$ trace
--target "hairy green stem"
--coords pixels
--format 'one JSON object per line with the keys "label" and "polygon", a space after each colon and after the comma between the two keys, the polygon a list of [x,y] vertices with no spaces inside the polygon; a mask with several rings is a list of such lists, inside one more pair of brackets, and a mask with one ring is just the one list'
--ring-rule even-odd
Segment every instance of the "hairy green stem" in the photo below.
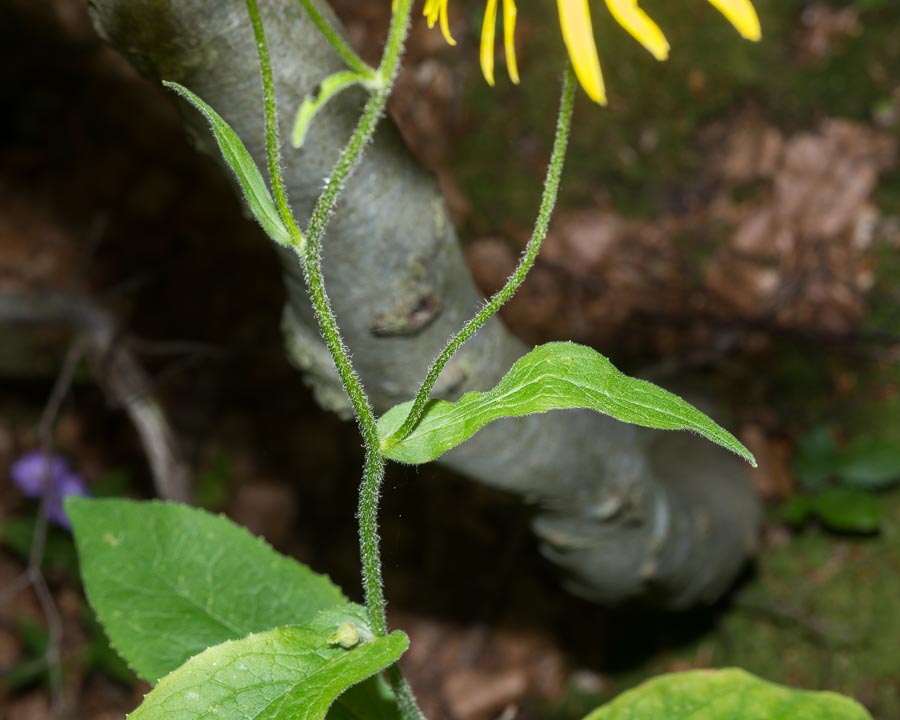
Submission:
{"label": "hairy green stem", "polygon": [[517,292],[535,262],[547,233],[550,221],[556,202],[567,149],[573,111],[575,91],[575,76],[570,64],[565,74],[553,148],[545,180],[539,211],[532,234],[516,268],[505,284],[481,309],[472,319],[450,339],[438,357],[431,366],[417,393],[407,418],[395,433],[384,441],[384,450],[402,441],[416,426],[423,414],[431,392],[441,373],[458,349],[482,327]]}
{"label": "hairy green stem", "polygon": [[[326,291],[322,271],[321,244],[338,198],[347,179],[358,164],[382,117],[398,70],[409,27],[412,0],[400,0],[393,16],[382,61],[376,74],[352,52],[327,23],[311,2],[300,0],[314,22],[345,61],[360,73],[380,80],[365,106],[356,128],[335,166],[313,210],[305,236],[298,227],[289,206],[281,172],[281,160],[277,126],[276,99],[269,52],[256,0],[246,0],[258,48],[265,101],[267,162],[278,210],[291,235],[304,271],[307,287],[318,323],[345,389],[350,398],[364,438],[366,453],[363,479],[360,489],[358,516],[363,581],[368,615],[372,630],[378,635],[386,635],[388,631],[378,532],[378,513],[380,492],[384,477],[385,459],[381,452],[374,411],[342,339],[334,312]],[[404,720],[424,720],[411,689],[397,667],[392,667],[387,673]]]}
{"label": "hairy green stem", "polygon": [[267,165],[278,213],[289,234],[292,245],[302,257],[305,244],[305,239],[295,219],[288,200],[282,172],[278,127],[276,97],[269,50],[258,6],[256,0],[246,0],[246,4],[255,36],[260,64],[264,98]]}
{"label": "hairy green stem", "polygon": [[398,704],[398,709],[403,720],[427,720],[418,705],[414,693],[402,673],[398,665],[394,664],[385,671],[385,675],[393,691]]}
{"label": "hairy green stem", "polygon": [[[368,615],[373,631],[380,636],[387,633],[386,603],[383,586],[378,530],[378,513],[381,488],[384,477],[385,458],[381,453],[375,414],[341,337],[335,316],[324,286],[321,264],[321,243],[341,190],[367,147],[384,112],[399,66],[409,27],[412,0],[400,0],[392,18],[384,55],[378,71],[382,84],[373,93],[366,104],[355,131],[336,164],[314,209],[307,230],[304,270],[306,282],[319,326],[334,361],[344,387],[350,398],[363,435],[366,452],[364,475],[359,494],[358,517],[363,583]],[[386,673],[404,720],[425,720],[411,689],[397,667],[393,667]]]}
{"label": "hairy green stem", "polygon": [[387,633],[386,608],[382,582],[377,518],[380,490],[384,474],[384,458],[381,453],[375,415],[340,333],[334,312],[324,286],[321,263],[321,243],[338,197],[347,179],[360,160],[384,112],[408,32],[412,0],[400,0],[391,22],[385,53],[379,72],[385,83],[369,97],[354,133],[338,160],[314,209],[306,233],[307,241],[304,268],[306,282],[319,326],[345,389],[349,396],[365,441],[366,457],[364,477],[361,485],[358,512],[363,581],[369,618],[374,631],[379,634]]}
{"label": "hairy green stem", "polygon": [[369,78],[375,74],[375,70],[363,60],[358,55],[324,17],[314,2],[310,0],[300,0],[300,2],[316,26],[329,43],[348,66],[359,74]]}

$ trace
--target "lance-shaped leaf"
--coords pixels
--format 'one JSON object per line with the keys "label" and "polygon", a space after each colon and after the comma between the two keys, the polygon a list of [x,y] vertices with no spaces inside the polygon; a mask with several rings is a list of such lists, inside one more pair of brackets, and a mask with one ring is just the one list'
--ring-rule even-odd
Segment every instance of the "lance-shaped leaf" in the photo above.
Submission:
{"label": "lance-shaped leaf", "polygon": [[264,180],[254,160],[239,137],[225,121],[204,101],[185,87],[173,82],[163,82],[164,85],[175,92],[203,114],[210,126],[224,159],[235,174],[251,212],[270,238],[282,245],[292,246],[291,238],[280,217]]}
{"label": "lance-shaped leaf", "polygon": [[329,579],[274,551],[268,544],[225,518],[177,504],[120,500],[90,500],[72,497],[65,506],[73,526],[87,595],[113,646],[141,677],[153,682],[210,646],[272,628],[309,622],[322,610],[346,604],[346,598]]}
{"label": "lance-shaped leaf", "polygon": [[487,424],[498,419],[572,408],[587,408],[606,414],[620,421],[650,428],[693,431],[739,455],[755,467],[754,457],[736,438],[690,404],[673,394],[645,381],[629,377],[617,370],[607,358],[590,348],[569,342],[555,342],[539,346],[518,360],[494,388],[486,392],[470,392],[455,402],[435,400],[430,402],[419,422],[405,439],[396,442],[390,437],[404,422],[412,403],[404,403],[389,410],[378,422],[383,451],[387,457],[404,463],[419,464],[431,461],[468,439]]}
{"label": "lance-shaped leaf", "polygon": [[[365,611],[361,607],[348,605],[343,608],[324,611],[309,624],[285,627],[227,642],[208,649],[162,679],[137,710],[128,717],[134,720],[197,720],[204,717],[228,720],[321,720],[337,697],[348,688],[393,664],[408,647],[408,638],[402,632],[375,638],[365,624]],[[352,624],[360,634],[359,641],[347,647],[334,639],[339,629]]]}
{"label": "lance-shaped leaf", "polygon": [[835,693],[798,691],[761,680],[742,670],[729,669],[718,671],[700,670],[657,677],[623,694],[607,705],[589,714],[584,720],[772,720],[779,718],[794,720],[871,720],[869,713],[859,704]]}

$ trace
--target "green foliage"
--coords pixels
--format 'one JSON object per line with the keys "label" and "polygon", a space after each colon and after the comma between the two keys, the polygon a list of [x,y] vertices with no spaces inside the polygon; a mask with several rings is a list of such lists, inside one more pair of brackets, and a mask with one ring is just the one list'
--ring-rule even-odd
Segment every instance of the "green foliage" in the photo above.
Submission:
{"label": "green foliage", "polygon": [[401,716],[396,699],[391,689],[380,676],[375,676],[366,681],[354,686],[340,695],[328,713],[328,720],[401,720]]}
{"label": "green foliage", "polygon": [[[75,550],[70,536],[63,530],[57,527],[49,526],[47,530],[44,552],[43,563],[44,568],[53,572],[70,573],[77,565]],[[13,517],[5,519],[0,527],[0,543],[26,563],[31,552],[36,524],[36,514],[30,514],[26,517]]]}
{"label": "green foliage", "polygon": [[834,486],[844,486],[867,490],[878,490],[888,488],[900,482],[900,446],[896,440],[864,436],[855,437],[843,450],[836,446],[832,432],[827,426],[817,426],[799,439],[793,462],[793,469],[798,482],[803,487],[810,490],[819,490]]}
{"label": "green foliage", "polygon": [[101,624],[89,608],[84,608],[85,624],[89,631],[89,642],[82,657],[83,668],[87,672],[98,671],[110,678],[128,687],[134,687],[137,682],[137,678],[126,662],[111,646]]}
{"label": "green foliage", "polygon": [[825,527],[836,532],[867,534],[877,532],[881,526],[883,517],[882,507],[878,497],[868,492],[847,488],[831,488],[812,495],[799,495],[790,499],[783,510],[785,521],[794,526],[799,526],[811,519],[818,520]]}
{"label": "green foliage", "polygon": [[[70,498],[66,506],[75,533],[87,594],[112,643],[138,674],[152,682],[174,671],[190,659],[222,644],[283,625],[310,622],[298,637],[327,632],[320,645],[342,647],[333,641],[335,632],[353,630],[359,640],[348,649],[373,641],[364,617],[327,578],[272,550],[266,543],[222,517],[176,504]],[[350,688],[339,698],[330,715],[332,720],[398,720],[397,703],[377,677]],[[385,651],[401,653],[406,639],[394,633],[389,644],[352,656],[365,668]],[[356,671],[349,670],[331,682],[340,685]],[[284,636],[273,639],[282,644]]]}
{"label": "green foliage", "polygon": [[[205,116],[255,218],[274,241],[296,249],[304,268],[314,313],[360,424],[368,455],[358,514],[367,608],[351,604],[330,580],[285,557],[222,517],[172,504],[69,498],[68,504],[88,597],[113,645],[141,677],[159,682],[132,717],[138,720],[209,718],[322,720],[334,703],[333,720],[422,720],[413,696],[394,665],[409,643],[403,632],[388,634],[378,546],[377,504],[385,457],[408,463],[426,463],[461,443],[493,420],[571,408],[592,409],[624,422],[657,429],[690,430],[734,452],[755,466],[755,459],[737,439],[684,400],[645,381],[627,377],[593,349],[565,342],[542,345],[520,359],[491,391],[467,394],[456,403],[433,401],[419,414],[431,388],[427,377],[414,403],[397,406],[376,422],[328,301],[321,270],[321,243],[343,187],[372,138],[385,109],[409,27],[412,0],[396,0],[383,58],[377,73],[362,62],[309,1],[301,0],[313,21],[351,70],[332,75],[301,105],[293,138],[299,145],[315,115],[329,98],[357,83],[371,92],[356,129],[333,169],[309,221],[305,238],[291,213],[281,172],[274,82],[257,0],[247,0],[262,69],[268,167],[275,199],[242,141],[211,107],[181,85],[165,83]],[[868,714],[853,702],[828,693],[795,692],[733,670],[664,676],[628,693],[590,715],[587,720],[759,720],[782,716],[798,720],[866,720]],[[431,370],[432,381],[459,346],[510,297],[534,262],[556,200],[571,120],[574,79],[568,69],[541,209],[529,249],[507,286],[451,341]],[[810,516],[860,532],[879,524],[877,514],[852,489],[829,488],[793,509],[798,522]],[[900,460],[890,447],[848,449],[838,465],[847,484],[877,488],[900,477]],[[827,486],[835,473],[835,450],[824,435],[809,444],[807,472],[810,482]],[[393,696],[376,674],[388,668]]]}
{"label": "green foliage", "polygon": [[884,489],[900,482],[900,444],[896,439],[892,440],[861,437],[848,444],[838,457],[837,475],[845,485],[870,490]]}
{"label": "green foliage", "polygon": [[793,460],[793,468],[798,484],[810,493],[791,498],[782,510],[785,521],[794,526],[800,526],[813,518],[830,530],[849,533],[873,533],[880,529],[882,521],[881,501],[875,491],[886,489],[900,482],[900,447],[895,441],[864,436],[855,438],[843,448],[837,448],[831,429],[826,426],[818,426],[800,438]]}
{"label": "green foliage", "polygon": [[65,504],[74,529],[87,595],[113,645],[140,676],[153,682],[210,646],[283,625],[302,624],[311,620],[319,611],[347,602],[342,593],[325,577],[276,552],[264,542],[224,518],[175,504],[72,498]]}
{"label": "green foliage", "polygon": [[195,504],[207,510],[214,511],[222,510],[227,504],[234,481],[234,467],[231,457],[221,449],[215,449],[195,478],[193,490]]}
{"label": "green foliage", "polygon": [[828,487],[833,476],[836,465],[836,449],[831,429],[824,425],[820,425],[799,438],[792,462],[793,473],[799,485],[807,490],[820,490]]}
{"label": "green foliage", "polygon": [[4,690],[17,690],[41,682],[47,682],[47,671],[46,654],[49,643],[49,635],[46,629],[24,615],[18,618],[16,623],[19,638],[23,645],[24,656],[19,662],[0,676],[0,687]]}
{"label": "green foliage", "polygon": [[371,80],[371,75],[362,75],[357,72],[348,70],[334,73],[323,80],[314,91],[306,96],[297,112],[291,137],[291,141],[294,148],[302,147],[311,124],[316,115],[330,100],[343,91],[353,86],[365,84]]}
{"label": "green foliage", "polygon": [[871,720],[870,715],[858,703],[834,693],[801,691],[794,690],[761,680],[741,670],[729,669],[718,671],[703,670],[659,676],[630,691],[623,694],[611,703],[589,714],[585,720],[773,720],[780,718],[795,720]]}
{"label": "green foliage", "polygon": [[215,646],[198,655],[164,678],[130,717],[136,720],[191,720],[201,717],[215,717],[221,720],[290,718],[294,720],[321,720],[337,697],[346,689],[394,663],[406,649],[409,639],[401,632],[362,641],[350,648],[329,641],[337,627],[349,622],[365,631],[365,610],[358,606],[348,605],[338,609],[325,610],[307,625],[284,627]]}
{"label": "green foliage", "polygon": [[498,419],[572,408],[588,408],[606,414],[620,421],[657,429],[693,431],[737,454],[755,466],[754,457],[737,439],[684,400],[648,382],[626,376],[615,368],[608,359],[590,348],[569,342],[555,342],[539,346],[518,360],[491,391],[466,393],[458,402],[432,401],[419,422],[407,437],[397,443],[385,442],[402,424],[411,406],[409,402],[392,408],[379,421],[379,434],[382,439],[382,450],[387,457],[404,463],[419,464],[431,461],[468,439],[488,423]]}
{"label": "green foliage", "polygon": [[280,244],[288,246],[292,244],[289,232],[284,225],[275,206],[274,201],[254,160],[239,137],[232,129],[212,108],[196,95],[186,88],[174,82],[163,82],[164,85],[175,92],[205,116],[216,139],[224,159],[234,173],[251,212],[269,237]]}

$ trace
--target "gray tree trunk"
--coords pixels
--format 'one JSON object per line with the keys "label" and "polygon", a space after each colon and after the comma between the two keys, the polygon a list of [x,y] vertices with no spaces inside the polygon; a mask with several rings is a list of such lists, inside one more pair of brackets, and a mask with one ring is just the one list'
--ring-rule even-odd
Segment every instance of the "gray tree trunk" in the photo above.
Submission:
{"label": "gray tree trunk", "polygon": [[[607,603],[645,597],[673,608],[715,599],[728,587],[755,547],[759,510],[743,467],[725,452],[684,433],[660,433],[635,428],[583,410],[496,422],[441,459],[449,466],[482,483],[514,492],[538,506],[534,526],[546,555],[565,570],[567,586],[576,594]],[[432,359],[452,332],[471,316],[482,300],[470,279],[443,201],[432,178],[413,162],[390,123],[386,121],[343,197],[324,244],[324,272],[333,304],[361,376],[379,413],[412,396]],[[148,75],[182,83],[205,99],[236,129],[261,167],[265,165],[263,120],[258,62],[243,0],[92,0],[95,22],[101,33]],[[292,117],[303,96],[342,64],[296,0],[264,0],[261,4],[273,58],[282,136],[288,137]],[[302,152],[287,151],[285,177],[295,213],[303,223],[354,126],[364,99],[361,93],[347,93],[331,103],[316,120]],[[325,407],[347,416],[349,406],[317,330],[295,256],[280,249],[289,296],[284,322],[288,351]],[[527,349],[495,319],[470,341],[445,371],[435,394],[448,399],[492,386]],[[210,136],[200,115],[187,108],[185,118],[203,147],[213,152]]]}

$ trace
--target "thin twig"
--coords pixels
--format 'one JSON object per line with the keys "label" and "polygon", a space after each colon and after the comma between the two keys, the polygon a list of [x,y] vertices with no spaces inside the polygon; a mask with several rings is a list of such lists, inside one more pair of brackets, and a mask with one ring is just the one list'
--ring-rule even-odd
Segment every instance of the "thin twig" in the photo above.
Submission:
{"label": "thin twig", "polygon": [[41,485],[42,489],[41,501],[35,526],[25,575],[34,590],[35,596],[47,622],[48,640],[43,659],[48,674],[52,707],[55,714],[61,714],[65,708],[60,658],[60,649],[63,633],[61,616],[41,570],[45,554],[48,526],[48,513],[55,491],[51,470],[51,459],[54,449],[54,430],[62,405],[70,390],[75,371],[84,353],[83,342],[77,339],[70,347],[38,424],[37,431],[41,452],[44,462]]}
{"label": "thin twig", "polygon": [[84,343],[84,351],[96,380],[105,390],[113,403],[123,408],[129,416],[139,435],[150,466],[157,494],[164,499],[186,502],[190,501],[190,478],[187,464],[183,461],[174,435],[161,405],[152,392],[152,382],[120,335],[109,312],[88,296],[80,293],[46,289],[27,293],[0,293],[0,323],[39,324],[60,324],[70,327]]}

